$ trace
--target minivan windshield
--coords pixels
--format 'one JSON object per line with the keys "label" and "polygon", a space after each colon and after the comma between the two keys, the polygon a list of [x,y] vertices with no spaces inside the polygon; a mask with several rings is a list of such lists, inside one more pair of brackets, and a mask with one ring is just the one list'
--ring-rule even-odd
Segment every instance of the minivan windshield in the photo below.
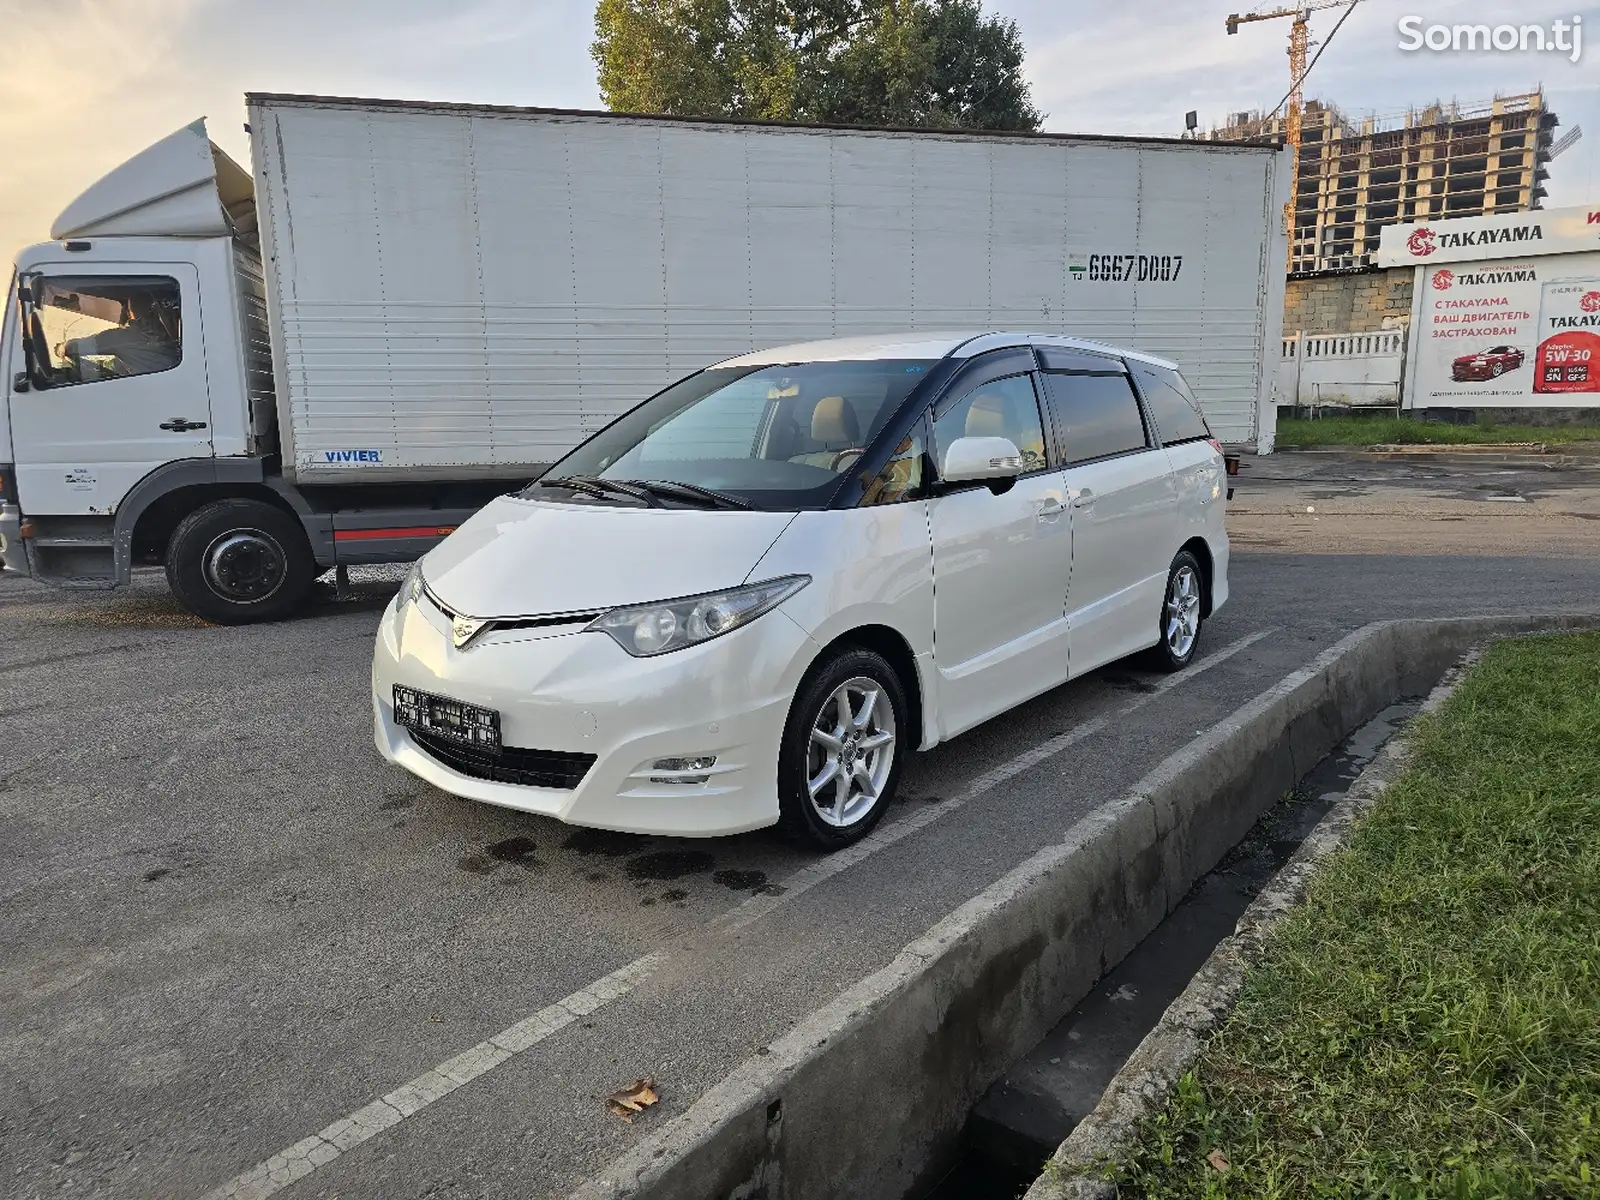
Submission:
{"label": "minivan windshield", "polygon": [[[523,494],[530,497],[568,494],[590,502],[700,504],[725,498],[725,506],[774,510],[814,507],[824,504],[869,444],[934,364],[924,360],[872,360],[708,369],[677,383],[637,408],[562,459]],[[632,487],[606,487],[598,481],[612,481]],[[644,489],[636,485],[658,483],[669,486]]]}

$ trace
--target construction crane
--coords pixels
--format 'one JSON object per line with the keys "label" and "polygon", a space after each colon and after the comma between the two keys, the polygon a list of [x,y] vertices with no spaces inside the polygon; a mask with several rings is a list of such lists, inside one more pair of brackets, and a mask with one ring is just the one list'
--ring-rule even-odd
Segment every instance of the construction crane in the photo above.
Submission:
{"label": "construction crane", "polygon": [[1307,53],[1310,43],[1309,21],[1311,12],[1334,7],[1348,7],[1353,0],[1307,0],[1296,5],[1242,14],[1230,14],[1225,21],[1228,35],[1238,34],[1239,25],[1286,17],[1294,18],[1289,37],[1290,89],[1286,99],[1285,143],[1290,151],[1291,198],[1285,206],[1285,228],[1290,247],[1290,261],[1293,256],[1293,211],[1303,113],[1303,81],[1307,71]]}

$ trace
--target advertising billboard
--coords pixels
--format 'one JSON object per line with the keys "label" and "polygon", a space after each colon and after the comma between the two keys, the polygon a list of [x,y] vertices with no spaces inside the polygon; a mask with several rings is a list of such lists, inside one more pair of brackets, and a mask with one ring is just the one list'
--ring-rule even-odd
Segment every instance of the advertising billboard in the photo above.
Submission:
{"label": "advertising billboard", "polygon": [[1412,349],[1411,407],[1562,407],[1596,402],[1588,398],[1600,394],[1600,254],[1567,254],[1503,261],[1459,261],[1420,269]]}
{"label": "advertising billboard", "polygon": [[1541,305],[1540,339],[1536,355],[1534,391],[1541,394],[1600,394],[1600,278],[1544,283]]}

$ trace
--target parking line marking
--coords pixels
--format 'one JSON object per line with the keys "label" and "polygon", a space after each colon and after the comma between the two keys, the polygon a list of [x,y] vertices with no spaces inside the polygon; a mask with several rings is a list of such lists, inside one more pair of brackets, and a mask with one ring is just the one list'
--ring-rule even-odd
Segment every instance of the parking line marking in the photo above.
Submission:
{"label": "parking line marking", "polygon": [[708,931],[722,934],[735,932],[835,875],[924,828],[976,798],[1103,729],[1108,723],[1130,715],[1175,687],[1220,664],[1278,630],[1269,627],[1231,643],[1183,671],[1169,675],[1148,692],[1114,712],[1101,715],[1021,753],[975,778],[956,796],[887,825],[883,825],[861,841],[779,881],[774,893],[758,894],[708,924]]}
{"label": "parking line marking", "polygon": [[[647,954],[507,1028],[267,1159],[207,1193],[201,1200],[264,1200],[559,1031],[571,1022],[622,997],[669,961],[670,950]],[[1104,714],[1019,754],[973,779],[957,796],[878,829],[858,843],[779,880],[778,891],[755,895],[705,926],[674,939],[670,944],[679,951],[705,938],[736,932],[843,871],[931,824],[987,792],[1150,703],[1173,688],[1222,663],[1278,630],[1272,626],[1231,643],[1182,672],[1166,677],[1151,690],[1112,713]]]}
{"label": "parking line marking", "polygon": [[364,1107],[352,1112],[207,1193],[203,1200],[263,1200],[524,1051],[574,1021],[625,995],[667,961],[667,954],[658,952],[643,956],[438,1065]]}

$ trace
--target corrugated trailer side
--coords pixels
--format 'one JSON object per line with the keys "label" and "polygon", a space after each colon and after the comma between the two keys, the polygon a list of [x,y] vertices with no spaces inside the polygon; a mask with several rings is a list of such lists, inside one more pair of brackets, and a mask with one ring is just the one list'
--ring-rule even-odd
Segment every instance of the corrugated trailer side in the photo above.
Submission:
{"label": "corrugated trailer side", "polygon": [[1122,341],[1180,361],[1224,440],[1253,442],[1282,322],[1282,183],[1274,149],[1193,142],[859,130],[253,95],[250,108],[285,470],[303,482],[525,476],[666,383],[719,358],[782,342],[906,329],[1028,328]]}

